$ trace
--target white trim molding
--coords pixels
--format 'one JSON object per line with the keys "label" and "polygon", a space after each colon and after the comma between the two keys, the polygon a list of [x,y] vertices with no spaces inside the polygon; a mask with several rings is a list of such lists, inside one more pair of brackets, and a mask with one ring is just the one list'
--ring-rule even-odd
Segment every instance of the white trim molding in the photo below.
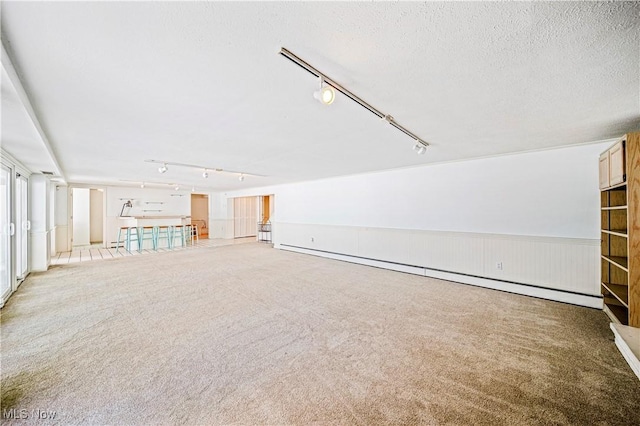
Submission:
{"label": "white trim molding", "polygon": [[610,327],[614,334],[615,338],[615,343],[619,350],[635,374],[640,380],[640,328],[631,327],[622,325],[621,324],[611,323]]}

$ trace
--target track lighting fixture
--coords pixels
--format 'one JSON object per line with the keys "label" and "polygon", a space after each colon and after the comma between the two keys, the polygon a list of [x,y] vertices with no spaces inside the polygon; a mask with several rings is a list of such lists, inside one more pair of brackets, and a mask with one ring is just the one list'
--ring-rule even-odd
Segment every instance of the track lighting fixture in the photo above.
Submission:
{"label": "track lighting fixture", "polygon": [[209,170],[214,171],[217,173],[226,173],[238,176],[240,174],[244,176],[264,177],[265,176],[252,173],[247,173],[242,171],[236,170],[230,170],[219,168],[212,167],[208,167],[201,165],[197,165],[174,162],[159,160],[148,159],[143,161],[150,163],[156,163],[162,165],[157,169],[161,173],[165,173],[168,169],[168,165],[182,167],[193,168],[203,170],[202,175],[203,178],[209,178]]}
{"label": "track lighting fixture", "polygon": [[195,187],[192,187],[192,188],[191,192],[195,192]]}
{"label": "track lighting fixture", "polygon": [[181,187],[186,186],[188,187],[188,185],[182,185],[178,183],[174,182],[170,183],[164,182],[155,182],[143,181],[145,182],[124,179],[120,179],[121,182],[133,183],[141,188],[147,188],[150,184],[152,188],[153,187],[170,187],[175,190],[179,190]]}
{"label": "track lighting fixture", "polygon": [[331,105],[335,99],[335,90],[330,86],[325,83],[324,79],[321,75],[319,79],[320,87],[318,91],[314,92],[314,98],[318,100],[325,105]]}
{"label": "track lighting fixture", "polygon": [[[413,148],[420,154],[423,154],[429,144],[423,141],[416,135],[403,126],[398,124],[392,116],[384,113],[374,107],[314,67],[304,60],[282,46],[278,53],[311,74],[320,79],[321,90],[314,93],[314,97],[323,103],[329,105],[335,98],[335,90],[341,93],[381,119],[386,121],[391,125],[413,139],[418,141],[417,148]],[[331,92],[324,97],[323,89],[331,89]]]}
{"label": "track lighting fixture", "polygon": [[416,140],[416,143],[413,148],[419,156],[425,153],[426,151],[426,147],[429,145],[419,140]]}
{"label": "track lighting fixture", "polygon": [[238,178],[240,182],[244,181],[245,177],[244,174],[240,174],[239,178]]}

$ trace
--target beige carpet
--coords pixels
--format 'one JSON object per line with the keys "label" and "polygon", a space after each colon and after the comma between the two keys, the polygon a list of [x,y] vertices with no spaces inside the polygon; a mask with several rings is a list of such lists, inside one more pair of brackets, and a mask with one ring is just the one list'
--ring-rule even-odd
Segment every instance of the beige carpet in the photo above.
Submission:
{"label": "beige carpet", "polygon": [[[2,409],[56,411],[53,423],[66,424],[455,424],[640,424],[640,384],[615,347],[605,314],[600,311],[283,251],[257,243],[58,266],[45,273],[32,275],[1,311]],[[7,423],[23,424],[36,423],[32,418]]]}

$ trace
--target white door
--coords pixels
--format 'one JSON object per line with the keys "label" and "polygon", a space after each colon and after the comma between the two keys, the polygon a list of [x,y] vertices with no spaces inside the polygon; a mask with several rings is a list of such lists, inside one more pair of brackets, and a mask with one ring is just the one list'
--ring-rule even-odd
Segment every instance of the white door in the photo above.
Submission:
{"label": "white door", "polygon": [[16,195],[15,199],[16,205],[16,222],[17,226],[16,233],[16,258],[17,278],[20,280],[24,278],[28,272],[28,232],[30,228],[30,223],[28,219],[28,182],[26,178],[17,174],[16,181]]}
{"label": "white door", "polygon": [[11,170],[2,164],[0,172],[0,296],[3,302],[11,292],[13,277],[12,273],[11,238],[15,230],[14,225],[11,221],[11,195],[10,180]]}
{"label": "white door", "polygon": [[234,237],[237,238],[253,236],[257,236],[257,197],[242,197],[240,198],[234,198]]}

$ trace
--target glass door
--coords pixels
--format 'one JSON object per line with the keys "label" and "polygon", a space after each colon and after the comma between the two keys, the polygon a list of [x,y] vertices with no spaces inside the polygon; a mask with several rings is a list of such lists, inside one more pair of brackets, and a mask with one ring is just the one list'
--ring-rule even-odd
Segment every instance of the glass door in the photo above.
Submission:
{"label": "glass door", "polygon": [[16,260],[17,276],[18,280],[24,279],[28,272],[28,232],[30,228],[30,223],[27,216],[28,202],[28,182],[26,178],[17,173],[16,181],[16,221],[17,225],[16,236]]}
{"label": "glass door", "polygon": [[10,180],[11,170],[2,164],[0,171],[0,291],[1,303],[7,298],[11,291],[12,283],[13,279],[11,263],[11,237],[14,232],[14,225],[11,221],[11,197]]}

